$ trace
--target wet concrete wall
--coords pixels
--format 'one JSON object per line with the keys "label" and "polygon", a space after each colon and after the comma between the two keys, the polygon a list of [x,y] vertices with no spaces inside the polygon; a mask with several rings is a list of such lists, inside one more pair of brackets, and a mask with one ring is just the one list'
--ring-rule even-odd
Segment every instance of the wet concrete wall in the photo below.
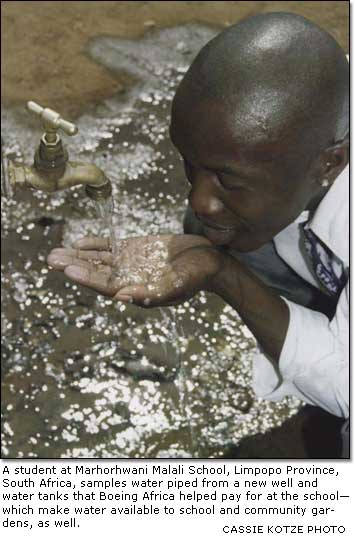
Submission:
{"label": "wet concrete wall", "polygon": [[134,39],[142,36],[148,29],[173,26],[190,22],[198,22],[222,28],[256,13],[272,11],[288,11],[303,15],[323,27],[332,34],[344,49],[348,50],[348,19],[349,3],[342,1],[314,1],[292,2],[283,1],[201,2],[166,1],[140,2],[95,1],[51,2],[14,1],[1,3],[2,29],[2,102],[6,104],[22,104],[28,99],[28,91],[40,103],[55,107],[73,119],[85,110],[85,104],[109,97],[122,90],[131,81],[124,72],[113,74],[89,57],[86,46],[89,40],[98,36],[114,36]]}

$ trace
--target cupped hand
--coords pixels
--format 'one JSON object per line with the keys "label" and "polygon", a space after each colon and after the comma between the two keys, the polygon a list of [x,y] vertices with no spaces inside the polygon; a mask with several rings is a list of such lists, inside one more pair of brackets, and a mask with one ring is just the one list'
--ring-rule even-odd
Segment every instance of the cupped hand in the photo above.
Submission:
{"label": "cupped hand", "polygon": [[85,237],[75,242],[71,248],[56,248],[48,255],[47,263],[56,270],[62,270],[67,277],[82,285],[93,289],[102,294],[123,302],[130,302],[140,306],[148,307],[174,305],[190,299],[199,290],[209,288],[209,284],[222,267],[222,258],[220,252],[204,237],[192,235],[159,235],[155,236],[134,237],[117,241],[117,250],[115,255],[110,251],[110,238],[94,237]]}

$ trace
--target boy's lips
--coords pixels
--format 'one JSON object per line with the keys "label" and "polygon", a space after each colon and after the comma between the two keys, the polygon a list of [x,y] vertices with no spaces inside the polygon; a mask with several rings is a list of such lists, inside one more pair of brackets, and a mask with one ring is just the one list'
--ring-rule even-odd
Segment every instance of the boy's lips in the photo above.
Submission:
{"label": "boy's lips", "polygon": [[232,241],[235,236],[236,232],[236,228],[230,228],[212,227],[202,222],[203,228],[203,232],[206,238],[210,240],[214,244],[221,245],[225,245]]}
{"label": "boy's lips", "polygon": [[196,216],[203,228],[203,233],[206,238],[210,240],[213,244],[220,245],[228,245],[232,241],[233,241],[238,234],[245,234],[249,229],[244,221],[238,220],[236,217],[234,223],[229,225],[222,225],[205,219],[196,214]]}
{"label": "boy's lips", "polygon": [[225,226],[208,221],[204,219],[202,219],[198,217],[199,220],[206,229],[218,231],[225,232],[235,231],[237,226],[236,225],[230,226]]}

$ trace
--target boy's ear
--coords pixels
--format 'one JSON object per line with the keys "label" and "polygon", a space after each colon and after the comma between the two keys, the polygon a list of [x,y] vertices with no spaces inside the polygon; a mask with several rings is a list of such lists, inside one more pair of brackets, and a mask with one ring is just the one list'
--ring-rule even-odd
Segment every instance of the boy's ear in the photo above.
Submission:
{"label": "boy's ear", "polygon": [[343,139],[335,141],[333,145],[329,147],[323,152],[322,159],[322,174],[321,181],[328,180],[329,184],[332,184],[349,162],[349,132]]}

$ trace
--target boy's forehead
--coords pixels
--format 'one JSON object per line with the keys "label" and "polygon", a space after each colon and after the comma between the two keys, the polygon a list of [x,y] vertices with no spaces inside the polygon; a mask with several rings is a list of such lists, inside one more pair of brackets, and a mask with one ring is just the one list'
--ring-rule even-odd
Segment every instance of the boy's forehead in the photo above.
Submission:
{"label": "boy's forehead", "polygon": [[281,131],[279,135],[273,131],[268,130],[263,120],[244,113],[242,103],[239,111],[237,103],[232,107],[227,104],[217,103],[212,100],[200,100],[200,102],[185,100],[174,102],[170,130],[171,139],[183,156],[199,159],[206,157],[214,159],[220,157],[234,161],[253,160],[271,160],[283,155],[290,141],[286,136],[290,131]]}

